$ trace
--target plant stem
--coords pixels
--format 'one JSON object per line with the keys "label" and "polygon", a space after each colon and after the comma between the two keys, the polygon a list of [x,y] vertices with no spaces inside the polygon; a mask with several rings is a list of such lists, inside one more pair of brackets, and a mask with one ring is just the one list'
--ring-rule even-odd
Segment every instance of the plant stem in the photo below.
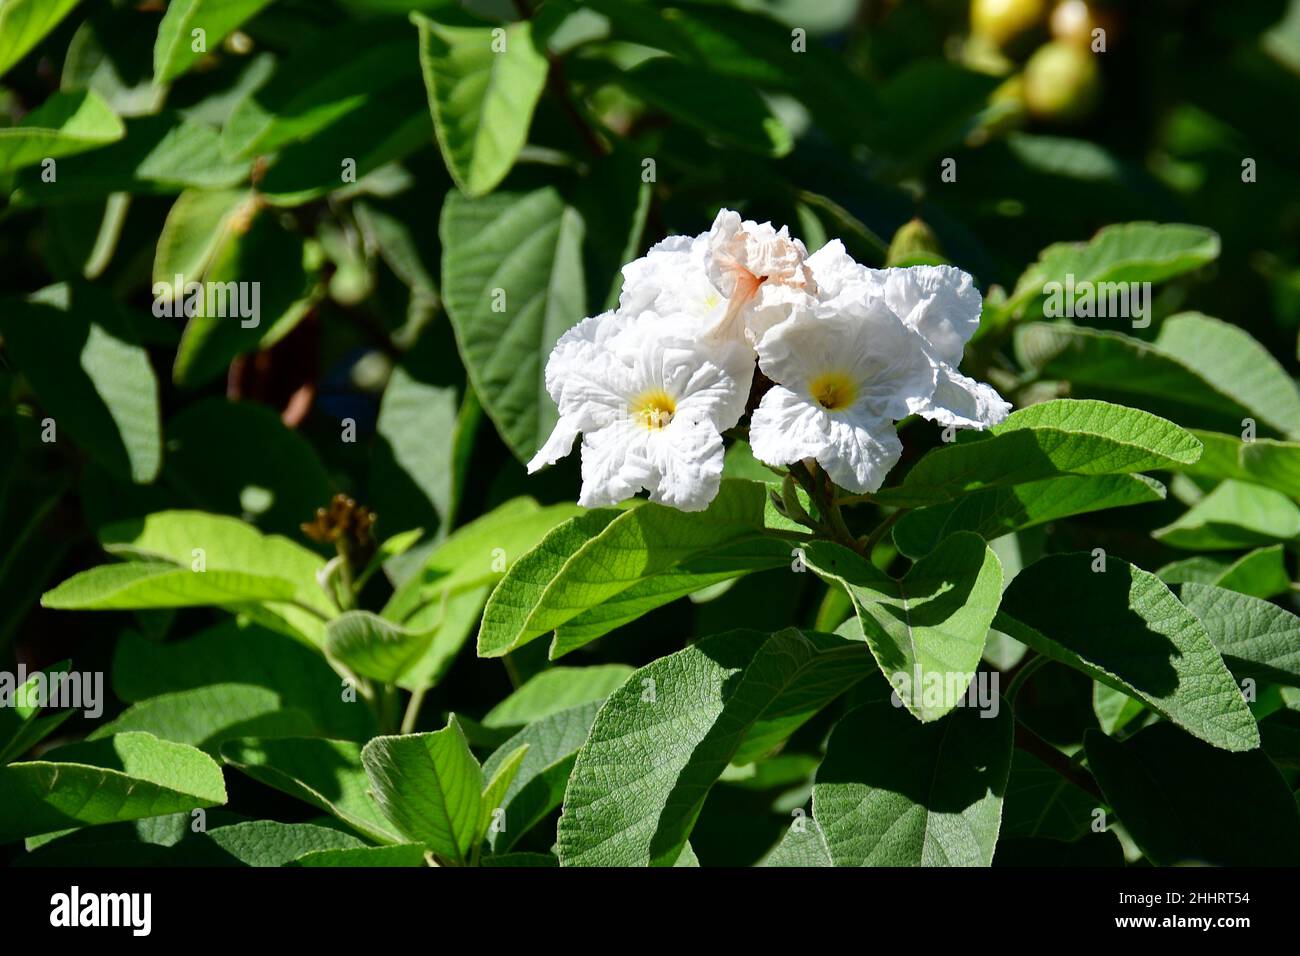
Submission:
{"label": "plant stem", "polygon": [[900,508],[888,515],[870,534],[865,541],[864,550],[869,557],[875,548],[899,519],[910,509]]}
{"label": "plant stem", "polygon": [[419,714],[426,693],[428,688],[421,688],[411,693],[400,727],[400,733],[404,735],[412,733],[417,723]]}
{"label": "plant stem", "polygon": [[1033,755],[1065,779],[1102,803],[1106,800],[1092,776],[1082,772],[1064,754],[1029,730],[1022,722],[1017,721],[1015,732],[1015,746]]}
{"label": "plant stem", "polygon": [[1015,672],[1006,694],[1008,700],[1014,705],[1015,700],[1021,688],[1034,673],[1051,659],[1041,655],[1037,655],[1023,662]]}

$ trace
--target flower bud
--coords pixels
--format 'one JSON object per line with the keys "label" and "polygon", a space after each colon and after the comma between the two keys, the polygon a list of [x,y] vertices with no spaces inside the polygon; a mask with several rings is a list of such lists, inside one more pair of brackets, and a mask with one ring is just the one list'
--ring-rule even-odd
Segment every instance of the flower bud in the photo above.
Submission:
{"label": "flower bud", "polygon": [[1100,71],[1094,55],[1087,50],[1062,41],[1053,41],[1040,48],[1027,62],[1023,75],[1023,94],[1027,109],[1036,118],[1057,121],[1077,120],[1087,115],[1094,108],[1100,93]]}

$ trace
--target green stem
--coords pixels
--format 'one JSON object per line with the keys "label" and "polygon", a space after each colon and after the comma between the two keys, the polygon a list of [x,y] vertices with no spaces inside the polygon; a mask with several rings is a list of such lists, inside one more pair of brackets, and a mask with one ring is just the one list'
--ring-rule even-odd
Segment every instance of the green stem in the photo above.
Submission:
{"label": "green stem", "polygon": [[1013,704],[1020,689],[1033,674],[1051,659],[1041,655],[1037,655],[1022,663],[1016,671],[1008,688],[1006,696]]}
{"label": "green stem", "polygon": [[870,534],[865,541],[864,549],[868,557],[873,553],[875,548],[884,538],[896,522],[910,509],[900,508],[888,515]]}
{"label": "green stem", "polygon": [[411,693],[400,727],[400,733],[404,735],[412,733],[417,723],[419,714],[426,693],[428,688],[421,688]]}

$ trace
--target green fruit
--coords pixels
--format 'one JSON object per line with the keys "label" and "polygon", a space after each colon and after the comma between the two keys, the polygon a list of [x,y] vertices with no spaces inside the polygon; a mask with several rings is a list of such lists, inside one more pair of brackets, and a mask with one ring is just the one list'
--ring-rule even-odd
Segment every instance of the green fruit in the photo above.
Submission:
{"label": "green fruit", "polygon": [[1054,41],[1039,48],[1026,64],[1023,74],[1023,94],[1026,107],[1032,115],[1040,119],[1063,121],[1075,120],[1086,116],[1095,105],[1100,93],[1100,70],[1094,54],[1064,41]]}
{"label": "green fruit", "polygon": [[1004,49],[1041,24],[1047,13],[1046,0],[971,0],[971,29],[973,33],[986,37],[999,47]]}

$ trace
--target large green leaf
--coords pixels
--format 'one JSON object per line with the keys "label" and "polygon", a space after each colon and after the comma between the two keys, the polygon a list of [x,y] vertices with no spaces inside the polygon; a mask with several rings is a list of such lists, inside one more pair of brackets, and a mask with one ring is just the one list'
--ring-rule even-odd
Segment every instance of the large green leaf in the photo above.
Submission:
{"label": "large green leaf", "polygon": [[1234,673],[1240,676],[1250,676],[1300,686],[1300,618],[1284,608],[1265,600],[1206,584],[1186,583],[1181,586],[1180,597],[1187,608],[1198,618]]}
{"label": "large green leaf", "polygon": [[471,753],[460,725],[453,718],[444,730],[431,733],[373,738],[362,750],[361,758],[371,785],[371,792],[386,817],[407,837],[421,843],[450,862],[465,864],[479,823],[483,777],[479,764]]}
{"label": "large green leaf", "polygon": [[930,553],[918,561],[900,581],[887,576],[858,554],[836,544],[817,542],[806,547],[806,562],[822,577],[843,587],[852,599],[859,627],[879,667],[908,711],[924,722],[936,720],[960,703],[979,665],[989,627],[995,615],[1003,588],[1000,560],[978,535],[961,531],[942,540]]}
{"label": "large green leaf", "polygon": [[1182,470],[1191,474],[1222,479],[1233,479],[1255,483],[1281,491],[1293,499],[1300,500],[1300,442],[1288,442],[1258,438],[1252,441],[1244,441],[1238,436],[1195,430],[1194,435],[1203,442],[1205,451],[1201,459]]}
{"label": "large green leaf", "polygon": [[894,542],[905,555],[916,558],[928,553],[944,538],[959,531],[973,531],[987,540],[1069,516],[1162,500],[1166,497],[1164,487],[1152,479],[1135,475],[1070,475],[1002,488],[992,488],[970,494],[955,501],[911,511],[896,524],[893,531]]}
{"label": "large green leaf", "polygon": [[555,425],[558,414],[544,387],[544,364],[559,336],[586,315],[582,255],[584,224],[580,214],[551,187],[527,193],[501,192],[475,200],[455,191],[446,197],[439,228],[443,247],[442,279],[445,302],[466,371],[477,395],[508,445],[521,461],[529,461]]}
{"label": "large green leaf", "polygon": [[1020,278],[1001,311],[1018,315],[1047,295],[1044,287],[1051,282],[1065,282],[1067,275],[1073,275],[1076,287],[1083,282],[1160,282],[1203,266],[1217,258],[1220,250],[1219,236],[1211,230],[1200,226],[1137,222],[1106,226],[1087,243],[1058,243],[1043,250],[1038,260]]}
{"label": "large green leaf", "polygon": [[0,0],[0,75],[4,74],[61,22],[80,0]]}
{"label": "large green leaf", "polygon": [[490,710],[481,722],[487,728],[522,727],[562,710],[588,703],[602,700],[625,682],[634,669],[621,663],[580,667],[556,667],[541,671],[528,680],[513,693]]}
{"label": "large green leaf", "polygon": [[995,626],[1046,656],[1073,666],[1093,679],[1136,698],[1201,739],[1226,750],[1248,750],[1259,746],[1258,726],[1227,667],[1204,628],[1156,576],[1112,556],[1105,556],[1105,571],[1091,570],[1098,559],[1087,553],[1051,555],[1022,570],[1006,590]]}
{"label": "large green leaf", "polygon": [[1150,726],[1122,743],[1095,731],[1087,731],[1085,743],[1089,766],[1127,831],[1153,864],[1167,866],[1185,862],[1245,866],[1294,866],[1300,862],[1300,822],[1295,799],[1264,752],[1227,753],[1196,740],[1167,723]]}
{"label": "large green leaf", "polygon": [[211,758],[195,748],[158,739],[146,733],[125,733],[109,739],[72,745],[49,752],[42,760],[0,766],[0,844],[26,836],[83,826],[119,822],[221,804],[227,799],[220,768]]}
{"label": "large green leaf", "polygon": [[119,639],[112,665],[113,692],[122,700],[132,702],[199,689],[212,684],[236,684],[257,686],[277,694],[284,708],[307,714],[324,735],[359,740],[369,739],[376,732],[372,711],[324,660],[320,652],[287,635],[256,625],[242,626],[231,618],[184,640],[159,644],[128,631]]}
{"label": "large green leaf", "polygon": [[561,804],[578,749],[585,743],[602,701],[596,700],[559,710],[540,718],[504,742],[483,764],[484,775],[492,775],[502,763],[524,745],[529,746],[513,780],[494,806],[505,811],[498,827],[488,832],[494,852],[503,852],[511,847],[536,824]]}
{"label": "large green leaf", "polygon": [[161,464],[162,444],[157,383],[145,349],[139,345],[134,318],[96,287],[78,284],[50,286],[24,301],[6,301],[0,311],[0,335],[4,336],[6,351],[35,390],[59,432],[63,432],[112,474],[142,483],[152,482]]}
{"label": "large green leaf", "polygon": [[1300,507],[1277,490],[1234,480],[1227,480],[1220,484],[1173,522],[1152,532],[1153,537],[1173,547],[1195,550],[1217,550],[1253,547],[1279,541],[1294,541],[1300,538]]}
{"label": "large green leaf", "polygon": [[547,78],[547,59],[534,46],[529,22],[517,22],[502,28],[444,25],[416,13],[411,16],[419,31],[420,60],[437,138],[446,165],[459,188],[470,197],[488,194],[508,173],[527,138],[532,115]]}
{"label": "large green leaf", "polygon": [[221,148],[226,156],[244,159],[275,151],[295,142],[303,141],[350,115],[359,115],[384,98],[395,84],[418,83],[408,31],[390,22],[379,21],[368,25],[346,24],[309,44],[279,64],[270,80],[243,99],[229,115],[221,135]]}
{"label": "large green leaf", "polygon": [[[730,578],[761,567],[772,567],[789,562],[789,549],[784,542],[762,541],[766,488],[758,483],[728,479],[706,511],[690,514],[650,502],[624,510],[600,509],[587,512],[556,528],[512,566],[487,603],[478,639],[479,656],[498,657],[556,629],[550,656],[558,657],[650,609],[713,582],[707,575],[690,573],[693,587],[676,576],[692,571],[689,563],[730,548],[742,548],[723,562]],[[630,599],[634,610],[613,620],[602,620],[599,626],[581,627],[585,614],[618,599]],[[673,588],[652,594],[655,582],[667,578]]]}
{"label": "large green leaf", "polygon": [[603,704],[570,777],[558,830],[558,851],[562,865],[672,865],[682,851],[710,790],[732,760],[751,760],[778,745],[819,710],[871,671],[870,659],[858,642],[831,635],[787,629],[770,636],[751,631],[733,631],[706,639],[640,669]]}
{"label": "large green leaf", "polygon": [[1291,584],[1285,564],[1283,545],[1278,544],[1256,549],[1236,559],[1217,555],[1201,555],[1173,562],[1158,570],[1157,575],[1168,584],[1196,583],[1211,585],[1266,599],[1289,592]]}
{"label": "large green leaf", "polygon": [[95,567],[77,574],[42,595],[41,604],[46,608],[76,610],[111,610],[190,607],[209,605],[230,606],[254,602],[281,602],[293,599],[295,585],[281,579],[232,571],[215,570],[200,572],[163,562],[129,562]]}
{"label": "large green leaf", "polygon": [[986,431],[963,433],[956,442],[931,451],[909,471],[901,485],[880,491],[875,497],[890,504],[923,505],[947,502],[959,494],[984,488],[1033,482],[1065,474],[1102,475],[1175,468],[1196,461],[1202,446],[1189,432],[1161,418],[1139,410],[1093,400],[1055,400],[1016,410],[1005,422]]}
{"label": "large green leaf", "polygon": [[[1001,833],[1003,837],[1040,837],[1071,842],[1089,833],[1098,800],[1026,751],[1016,750],[1013,755],[1010,775],[1006,790]],[[1119,695],[1128,702],[1132,699]]]}
{"label": "large green leaf", "polygon": [[148,561],[167,561],[190,569],[200,557],[208,570],[239,571],[283,580],[294,585],[295,599],[327,617],[337,613],[316,580],[325,563],[323,558],[288,538],[264,534],[252,526],[235,518],[198,511],[176,510],[154,513],[140,518],[108,525],[99,530],[99,538],[105,550],[120,557]]}
{"label": "large green leaf", "polygon": [[44,183],[37,169],[20,170],[12,202],[19,207],[105,198],[113,193],[152,194],[178,193],[187,188],[227,189],[247,179],[252,165],[248,160],[229,160],[221,154],[218,132],[210,126],[169,113],[127,119],[124,139],[88,154],[66,158],[58,163],[56,181]]}
{"label": "large green leaf", "polygon": [[206,49],[215,52],[225,37],[265,7],[272,0],[177,0],[168,6],[159,27],[153,51],[153,66],[155,82],[162,85],[187,72],[203,54],[193,50],[193,30],[202,30]]}
{"label": "large green leaf", "polygon": [[838,866],[990,866],[998,834],[1011,760],[1013,720],[1009,707],[1000,707],[996,713],[961,708],[937,723],[921,724],[887,700],[864,704],[843,717],[834,729],[813,786],[813,816],[823,832],[832,862]]}
{"label": "large green leaf", "polygon": [[305,712],[285,706],[276,691],[251,685],[214,683],[204,687],[155,697],[131,706],[116,718],[98,727],[87,739],[98,739],[126,732],[146,732],[160,739],[193,746],[215,756],[221,743],[228,739],[245,735],[308,735],[318,732],[311,717]]}
{"label": "large green leaf", "polygon": [[670,58],[655,57],[640,64],[630,71],[617,71],[614,81],[637,97],[662,110],[676,120],[728,145],[779,157],[789,153],[794,143],[790,132],[758,93],[747,83],[721,76],[711,69],[689,65]]}
{"label": "large green leaf", "polygon": [[1070,381],[1073,394],[1143,403],[1193,424],[1204,422],[1234,428],[1247,416],[1289,436],[1300,432],[1300,389],[1270,353],[1244,330],[1220,320],[1196,313],[1184,313],[1164,319],[1153,343],[1113,331],[1082,328],[1066,324],[1030,324],[1017,330],[1016,351],[1022,362],[1034,368],[1040,377]]}
{"label": "large green leaf", "polygon": [[400,844],[402,838],[368,793],[369,782],[362,764],[360,744],[350,742],[309,737],[288,737],[280,739],[253,739],[228,740],[220,749],[223,760],[255,780],[302,800],[335,817],[369,839],[385,844]]}
{"label": "large green leaf", "polygon": [[834,865],[823,832],[814,820],[801,816],[787,831],[781,840],[764,859],[760,865],[766,867],[830,867]]}
{"label": "large green leaf", "polygon": [[0,173],[11,172],[22,167],[39,164],[47,158],[56,158],[95,149],[121,139],[125,134],[125,128],[119,118],[96,92],[88,90],[72,93],[55,93],[38,108],[27,115],[17,126],[0,128]]}

